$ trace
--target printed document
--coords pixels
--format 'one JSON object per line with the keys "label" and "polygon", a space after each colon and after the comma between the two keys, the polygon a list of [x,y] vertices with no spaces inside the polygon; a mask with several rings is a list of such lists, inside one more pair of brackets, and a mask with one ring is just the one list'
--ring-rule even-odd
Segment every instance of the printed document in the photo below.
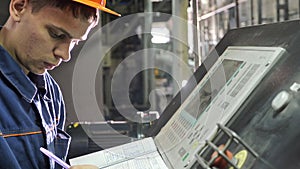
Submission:
{"label": "printed document", "polygon": [[100,168],[111,169],[168,169],[168,168],[161,157],[159,153],[152,137],[147,138],[143,139],[107,149],[82,156],[70,159],[71,166],[72,165],[89,164],[97,166]]}

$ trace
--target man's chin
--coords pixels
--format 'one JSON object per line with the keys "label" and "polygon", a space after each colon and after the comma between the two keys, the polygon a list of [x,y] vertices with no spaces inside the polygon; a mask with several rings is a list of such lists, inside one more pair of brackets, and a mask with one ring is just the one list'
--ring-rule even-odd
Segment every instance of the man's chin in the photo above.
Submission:
{"label": "man's chin", "polygon": [[46,73],[47,71],[45,68],[44,70],[32,71],[31,72],[38,75],[42,75]]}

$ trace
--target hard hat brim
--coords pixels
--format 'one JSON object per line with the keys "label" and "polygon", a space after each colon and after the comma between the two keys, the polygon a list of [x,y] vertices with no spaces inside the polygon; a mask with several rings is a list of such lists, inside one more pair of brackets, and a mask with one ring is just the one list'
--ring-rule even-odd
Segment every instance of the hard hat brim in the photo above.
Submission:
{"label": "hard hat brim", "polygon": [[97,3],[92,1],[82,0],[72,0],[75,1],[79,3],[81,3],[94,8],[99,9],[106,12],[117,16],[121,16],[122,15],[109,9]]}

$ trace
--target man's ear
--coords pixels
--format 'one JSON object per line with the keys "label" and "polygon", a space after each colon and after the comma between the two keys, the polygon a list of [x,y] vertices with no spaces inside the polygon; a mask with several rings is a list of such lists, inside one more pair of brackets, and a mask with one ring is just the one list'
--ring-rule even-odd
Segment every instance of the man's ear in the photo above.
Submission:
{"label": "man's ear", "polygon": [[23,13],[27,10],[28,10],[28,0],[11,0],[9,8],[10,15],[13,19],[14,21],[19,22]]}

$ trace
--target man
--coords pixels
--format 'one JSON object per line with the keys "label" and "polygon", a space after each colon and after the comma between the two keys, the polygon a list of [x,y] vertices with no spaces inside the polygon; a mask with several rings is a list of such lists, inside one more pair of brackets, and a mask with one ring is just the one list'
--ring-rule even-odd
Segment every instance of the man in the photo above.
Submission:
{"label": "man", "polygon": [[[97,8],[116,14],[105,8],[105,1],[95,0],[56,0],[11,0],[9,7],[9,11],[10,15],[7,21],[0,31],[0,143],[0,150],[1,154],[0,163],[0,169],[57,169],[61,167],[41,153],[39,149],[41,147],[48,149],[60,158],[65,159],[66,157],[69,144],[69,136],[63,131],[65,120],[65,110],[64,103],[61,92],[58,86],[47,71],[59,66],[62,61],[67,62],[70,58],[70,51],[80,40],[85,40],[90,30],[98,24],[98,12]],[[93,166],[72,166],[73,169],[95,168]]]}

